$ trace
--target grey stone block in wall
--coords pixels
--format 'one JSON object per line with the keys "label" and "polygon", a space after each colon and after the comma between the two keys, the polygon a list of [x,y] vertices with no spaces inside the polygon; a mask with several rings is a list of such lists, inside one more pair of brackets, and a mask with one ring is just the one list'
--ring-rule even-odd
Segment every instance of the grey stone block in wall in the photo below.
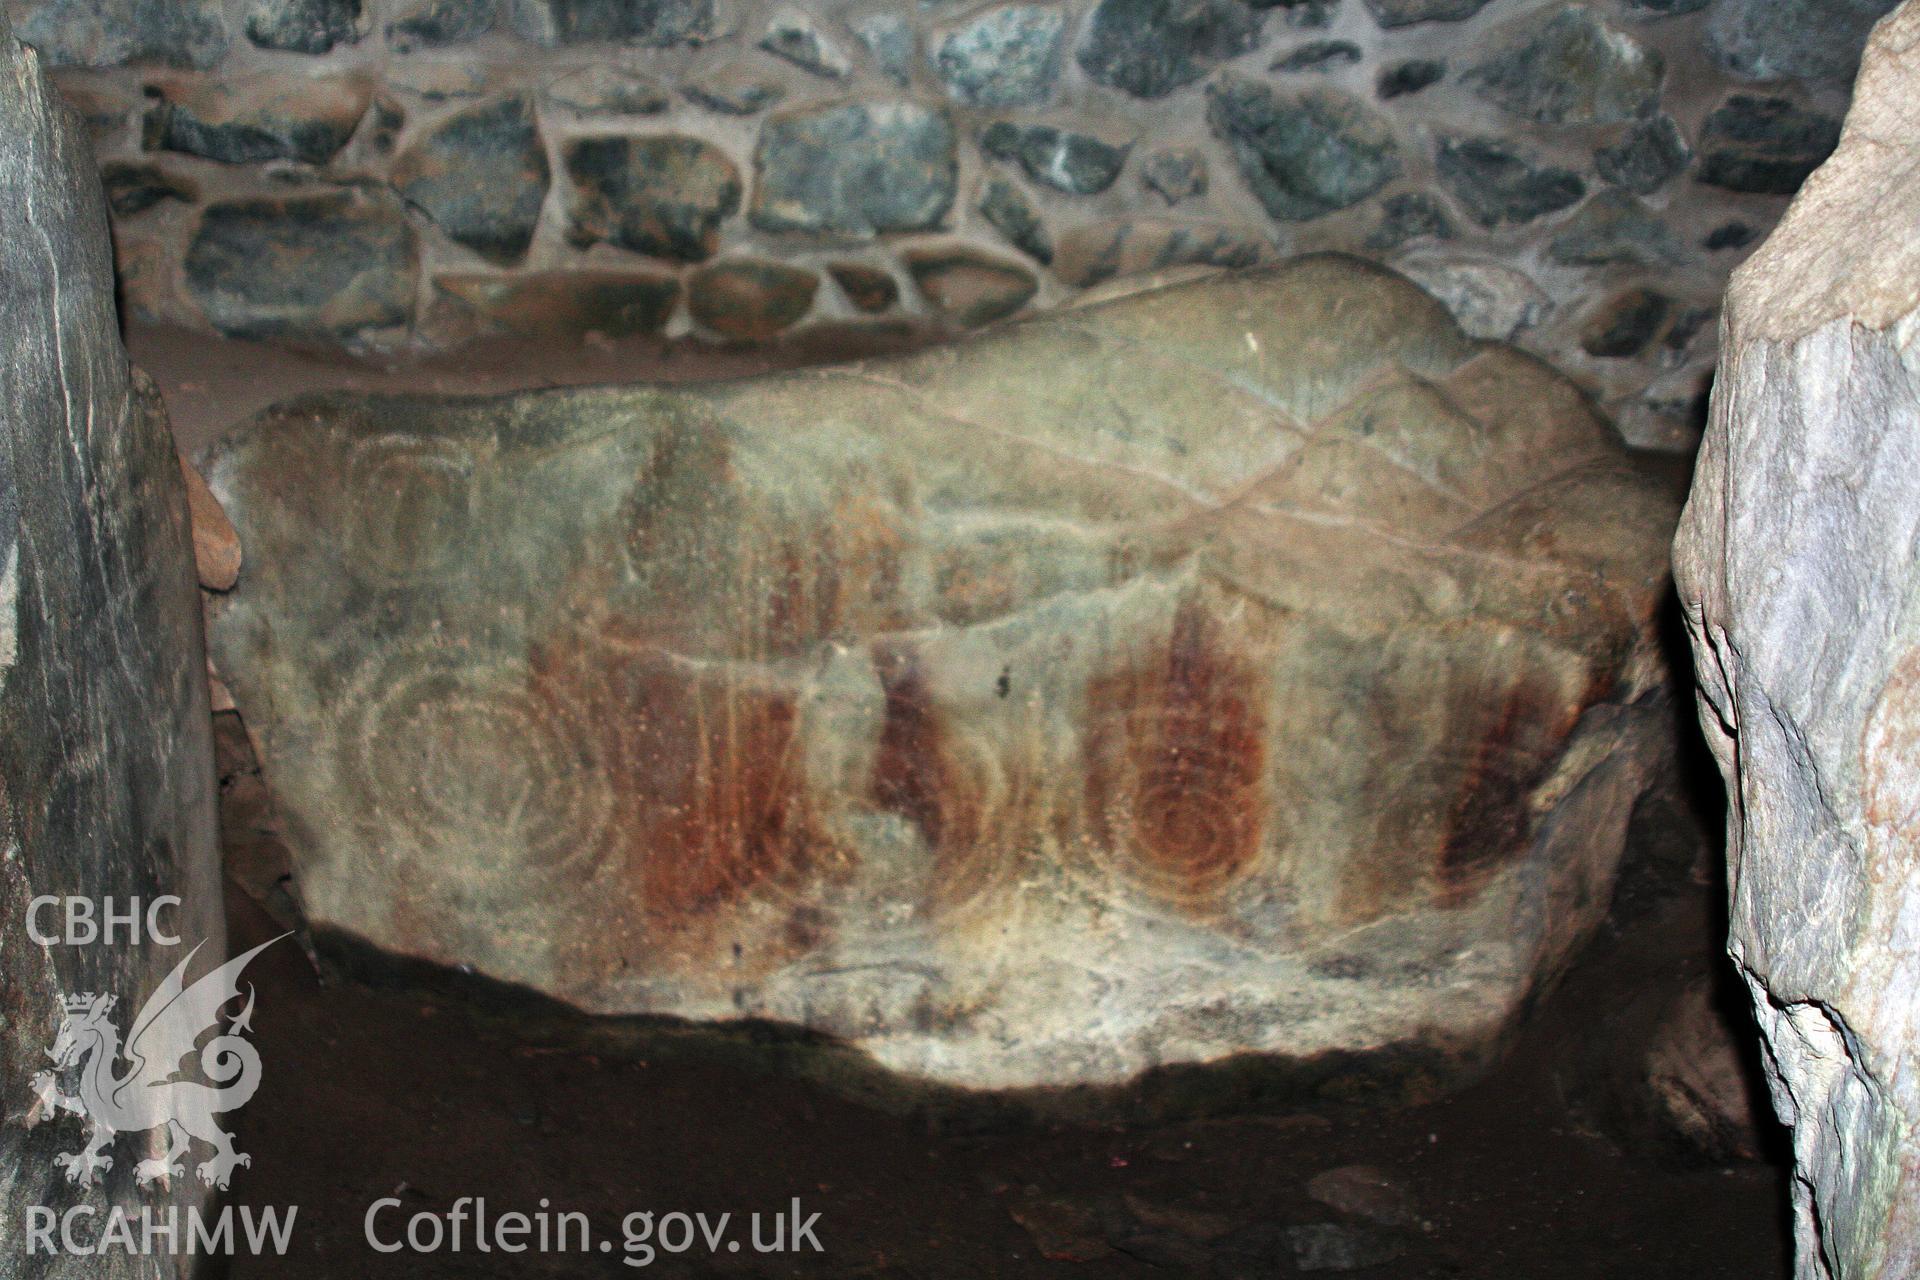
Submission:
{"label": "grey stone block in wall", "polygon": [[1786,98],[1733,95],[1707,117],[1701,136],[1700,181],[1740,192],[1781,195],[1792,194],[1833,151],[1841,134],[1838,120],[1797,106]]}
{"label": "grey stone block in wall", "polygon": [[1733,74],[1752,80],[1802,78],[1850,81],[1873,23],[1896,6],[1900,0],[1720,0],[1706,26],[1706,48],[1715,61]]}
{"label": "grey stone block in wall", "polygon": [[917,47],[917,35],[911,23],[899,14],[883,10],[853,19],[849,25],[878,70],[904,88],[910,83]]}
{"label": "grey stone block in wall", "polygon": [[949,92],[958,101],[989,107],[1023,106],[1043,102],[1052,94],[1061,70],[1066,13],[1061,5],[1018,3],[990,8],[936,34],[930,60]]}
{"label": "grey stone block in wall", "polygon": [[1026,267],[962,244],[948,247],[921,247],[909,249],[904,255],[907,269],[919,292],[941,318],[960,328],[975,328],[994,323],[1018,312],[1036,293],[1039,281]]}
{"label": "grey stone block in wall", "polygon": [[396,160],[390,180],[406,202],[423,211],[448,237],[500,265],[519,261],[531,243],[549,185],[549,166],[528,95],[514,95],[461,111],[433,126]]}
{"label": "grey stone block in wall", "polygon": [[1056,278],[1074,287],[1091,287],[1119,277],[1134,276],[1175,267],[1202,266],[1232,269],[1249,267],[1271,260],[1272,253],[1266,242],[1250,230],[1207,220],[1142,217],[1120,217],[1070,228],[1060,235],[1053,265]]}
{"label": "grey stone block in wall", "polygon": [[750,341],[770,339],[798,322],[809,311],[819,285],[819,276],[809,270],[762,258],[733,258],[714,263],[693,273],[688,282],[688,311],[698,323],[722,337]]}
{"label": "grey stone block in wall", "polygon": [[1159,98],[1202,78],[1219,62],[1250,51],[1259,42],[1261,18],[1239,0],[1101,0],[1087,21],[1087,31],[1076,57],[1084,71],[1097,82],[1143,98]]}
{"label": "grey stone block in wall", "polygon": [[739,170],[723,150],[701,139],[678,135],[629,136],[613,135],[577,138],[568,143],[562,155],[569,186],[567,238],[578,247],[604,241],[635,252],[680,261],[701,261],[715,254],[721,222],[739,210],[743,187]]}
{"label": "grey stone block in wall", "polygon": [[1540,163],[1500,140],[1484,138],[1443,139],[1436,152],[1436,170],[1442,185],[1458,200],[1477,223],[1490,228],[1503,223],[1524,223],[1574,205],[1585,195],[1586,182],[1574,171]]}
{"label": "grey stone block in wall", "polygon": [[1130,146],[1112,144],[1094,136],[1046,125],[1019,125],[1003,121],[990,126],[981,136],[981,148],[989,156],[1018,163],[1025,172],[1036,181],[1068,194],[1087,195],[1106,190],[1117,178],[1126,161]]}
{"label": "grey stone block in wall", "polygon": [[419,0],[403,10],[387,28],[387,36],[403,49],[416,45],[429,47],[455,44],[475,39],[491,31],[497,21],[502,0]]}
{"label": "grey stone block in wall", "polygon": [[839,79],[852,71],[851,61],[833,38],[824,32],[811,15],[788,4],[777,10],[759,44],[761,49],[788,61],[814,75],[829,79]]}
{"label": "grey stone block in wall", "polygon": [[717,0],[506,0],[514,29],[527,38],[548,46],[614,42],[659,47],[701,41],[716,34],[720,18]]}
{"label": "grey stone block in wall", "polygon": [[1548,247],[1549,257],[1564,265],[1592,266],[1629,265],[1652,269],[1684,265],[1693,256],[1662,219],[1643,202],[1622,190],[1603,190],[1558,228]]}
{"label": "grey stone block in wall", "polygon": [[1396,249],[1412,240],[1424,238],[1443,240],[1454,238],[1456,232],[1452,221],[1439,201],[1423,193],[1407,192],[1388,197],[1381,202],[1381,219],[1374,232],[1369,235],[1366,242],[1368,248],[1376,250]]}
{"label": "grey stone block in wall", "polygon": [[133,216],[169,200],[191,205],[199,199],[198,188],[190,181],[157,165],[120,162],[111,162],[101,167],[101,178],[111,212],[117,217]]}
{"label": "grey stone block in wall", "polygon": [[207,68],[222,59],[233,38],[221,0],[149,0],[136,4],[115,0],[36,0],[9,6],[19,14],[19,37],[39,50],[51,66],[110,67],[133,62],[152,62],[179,68]]}
{"label": "grey stone block in wall", "polygon": [[1498,51],[1469,69],[1461,78],[1481,96],[1514,115],[1538,124],[1606,124],[1644,118],[1657,108],[1664,69],[1662,56],[1631,36],[1611,28],[1595,10],[1583,4],[1541,10],[1518,22]]}
{"label": "grey stone block in wall", "polygon": [[786,98],[788,90],[783,78],[768,67],[744,60],[732,60],[699,72],[685,84],[683,91],[688,100],[718,114],[744,117],[758,114],[777,105]]}
{"label": "grey stone block in wall", "polygon": [[1141,178],[1144,184],[1169,204],[1177,204],[1184,200],[1206,194],[1210,182],[1206,154],[1198,148],[1181,147],[1158,151],[1146,157],[1140,167]]}
{"label": "grey stone block in wall", "polygon": [[207,208],[184,256],[187,288],[214,328],[235,337],[343,342],[362,338],[367,332],[406,325],[412,317],[418,270],[415,236],[396,200],[359,190],[322,190],[317,192],[226,201]]}
{"label": "grey stone block in wall", "polygon": [[1270,64],[1269,70],[1283,73],[1324,72],[1358,64],[1362,60],[1363,52],[1358,45],[1346,40],[1317,40],[1297,46]]}
{"label": "grey stone block in wall", "polygon": [[1474,17],[1490,0],[1365,0],[1367,8],[1381,27],[1389,29],[1434,21],[1456,22]]}
{"label": "grey stone block in wall", "polygon": [[625,116],[658,114],[668,109],[671,101],[664,89],[652,78],[604,65],[594,65],[565,74],[549,84],[544,92],[547,101],[577,114]]}
{"label": "grey stone block in wall", "polygon": [[797,108],[769,118],[761,131],[755,158],[756,181],[750,216],[755,225],[770,231],[817,231],[864,237],[891,231],[937,228],[954,204],[957,178],[956,139],[946,111],[907,99],[870,99]]}
{"label": "grey stone block in wall", "polygon": [[250,41],[263,48],[316,55],[326,53],[337,45],[356,43],[363,33],[365,15],[362,0],[253,0],[246,12],[244,28]]}
{"label": "grey stone block in wall", "polygon": [[1685,171],[1692,158],[1692,153],[1680,128],[1672,117],[1663,114],[1630,127],[1616,143],[1598,149],[1595,154],[1596,170],[1604,181],[1642,195],[1649,194]]}
{"label": "grey stone block in wall", "polygon": [[1054,254],[1053,244],[1039,213],[1015,183],[1005,178],[991,177],[983,186],[977,205],[980,213],[1008,242],[1043,264],[1051,262]]}
{"label": "grey stone block in wall", "polygon": [[1407,60],[1392,64],[1382,71],[1376,82],[1376,95],[1384,101],[1421,92],[1439,83],[1446,75],[1446,63],[1441,60],[1420,58]]}
{"label": "grey stone block in wall", "polygon": [[230,164],[248,164],[287,159],[317,165],[329,161],[351,138],[370,105],[371,87],[366,78],[351,74],[292,79],[270,73],[215,81],[197,78],[160,82],[149,87],[152,100],[143,121],[143,145],[146,149],[178,151]]}
{"label": "grey stone block in wall", "polygon": [[1208,89],[1208,120],[1215,134],[1226,142],[1251,190],[1273,217],[1290,222],[1312,219],[1359,202],[1380,189],[1402,171],[1399,149],[1388,121],[1360,101],[1337,90],[1317,88],[1286,95],[1256,80],[1225,74]]}
{"label": "grey stone block in wall", "polygon": [[[133,1066],[89,1056],[58,1069],[39,1093],[70,997],[115,996],[111,1019],[122,1031],[194,944],[206,959],[224,955],[225,942],[205,661],[184,481],[156,391],[130,371],[118,337],[106,208],[80,121],[61,105],[35,54],[15,42],[0,11],[0,398],[0,847],[0,1076],[9,1090],[0,1132],[0,1219],[6,1223],[0,1275],[35,1280],[178,1280],[189,1272],[187,1256],[142,1257],[109,1245],[99,1254],[27,1255],[20,1230],[32,1206],[58,1214],[86,1205],[101,1224],[114,1212],[134,1223],[209,1206],[212,1192],[195,1176],[137,1185],[138,1164],[164,1146],[139,1114],[120,1118],[122,1133],[99,1153],[112,1163],[59,1162],[88,1147],[86,1122],[54,1108],[52,1090],[74,1093],[83,1068],[136,1084]],[[168,947],[151,938],[40,947],[27,934],[28,903],[41,895],[86,897],[96,910],[177,894],[182,905],[160,917],[183,944]]]}

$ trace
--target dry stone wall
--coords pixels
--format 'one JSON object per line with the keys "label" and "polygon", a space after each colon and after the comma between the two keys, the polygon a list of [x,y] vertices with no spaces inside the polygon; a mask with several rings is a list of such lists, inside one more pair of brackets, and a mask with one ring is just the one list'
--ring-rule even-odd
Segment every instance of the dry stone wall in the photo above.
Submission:
{"label": "dry stone wall", "polygon": [[1242,265],[1304,251],[1335,249],[1388,261],[1440,296],[1475,335],[1517,340],[1568,370],[1610,407],[1630,441],[1690,448],[1716,343],[1711,317],[1728,274],[1835,142],[1861,43],[1890,0],[1030,0],[983,4],[730,0],[179,0],[104,7],[92,0],[6,0],[24,37],[39,44],[94,128],[115,217],[125,300],[134,317],[209,326],[230,334],[385,350],[449,346],[481,333],[691,333],[718,340],[762,340],[803,328],[971,327],[1064,300],[1115,275],[1178,264]]}

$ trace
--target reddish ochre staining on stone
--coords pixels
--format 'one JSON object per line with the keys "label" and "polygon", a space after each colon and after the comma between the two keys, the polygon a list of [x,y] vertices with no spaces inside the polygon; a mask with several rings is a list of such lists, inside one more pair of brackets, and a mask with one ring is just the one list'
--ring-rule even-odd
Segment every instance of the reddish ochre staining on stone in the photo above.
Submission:
{"label": "reddish ochre staining on stone", "polygon": [[639,745],[631,772],[641,794],[659,797],[643,809],[642,828],[647,832],[640,871],[649,910],[678,916],[709,910],[803,871],[808,852],[807,805],[794,753],[796,711],[789,696],[734,688],[694,686],[663,672],[642,704],[651,741]]}
{"label": "reddish ochre staining on stone", "polygon": [[1086,800],[1097,852],[1157,899],[1201,910],[1215,903],[1220,892],[1258,860],[1267,828],[1265,686],[1252,664],[1235,652],[1219,621],[1198,602],[1187,601],[1177,610],[1163,655],[1095,681],[1089,688]]}
{"label": "reddish ochre staining on stone", "polygon": [[826,844],[818,828],[798,753],[798,713],[793,692],[768,681],[752,682],[681,659],[640,641],[645,629],[613,618],[535,654],[536,680],[562,685],[561,695],[581,706],[597,740],[587,754],[597,757],[621,803],[615,842],[630,885],[649,918],[664,926],[712,914],[755,896],[782,893],[807,872]]}
{"label": "reddish ochre staining on stone", "polygon": [[767,583],[766,601],[758,639],[765,653],[796,654],[826,640],[896,629],[904,623],[900,598],[902,539],[896,520],[881,503],[860,496],[838,500],[824,523],[809,528],[806,539],[784,539],[760,555],[766,559],[760,573]]}
{"label": "reddish ochre staining on stone", "polygon": [[[992,868],[986,865],[1009,855],[996,838],[1002,832],[992,799],[983,792],[980,770],[970,767],[966,744],[952,732],[927,683],[920,658],[911,647],[876,646],[872,656],[884,693],[885,713],[869,783],[870,800],[877,808],[899,814],[915,825],[934,857],[930,910],[936,912],[953,905]],[[995,751],[998,743],[976,743],[982,750]]]}

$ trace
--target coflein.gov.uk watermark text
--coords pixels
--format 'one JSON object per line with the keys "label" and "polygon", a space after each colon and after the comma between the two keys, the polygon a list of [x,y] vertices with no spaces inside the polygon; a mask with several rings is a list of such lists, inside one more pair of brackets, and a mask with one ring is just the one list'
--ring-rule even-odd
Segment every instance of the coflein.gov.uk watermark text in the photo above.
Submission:
{"label": "coflein.gov.uk watermark text", "polygon": [[623,1216],[618,1237],[595,1234],[586,1213],[553,1210],[543,1198],[537,1211],[491,1213],[484,1198],[462,1197],[444,1212],[422,1210],[407,1214],[399,1197],[385,1197],[370,1205],[363,1221],[368,1246],[381,1253],[617,1253],[628,1267],[650,1266],[662,1253],[676,1255],[701,1250],[709,1254],[825,1252],[816,1230],[821,1213],[805,1213],[797,1196],[783,1211],[747,1215],[638,1211]]}

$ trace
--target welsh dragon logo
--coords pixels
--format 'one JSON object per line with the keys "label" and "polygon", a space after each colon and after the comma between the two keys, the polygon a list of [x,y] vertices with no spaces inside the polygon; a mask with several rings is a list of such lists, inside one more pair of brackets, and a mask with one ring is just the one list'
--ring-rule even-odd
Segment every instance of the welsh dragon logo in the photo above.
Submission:
{"label": "welsh dragon logo", "polygon": [[[162,982],[136,1016],[124,1045],[110,1015],[116,996],[88,993],[65,998],[63,1021],[49,1054],[54,1066],[35,1075],[32,1084],[40,1103],[31,1123],[54,1119],[62,1112],[83,1117],[91,1128],[81,1151],[54,1157],[71,1183],[91,1184],[114,1165],[110,1150],[118,1134],[165,1127],[168,1145],[164,1155],[139,1162],[134,1173],[139,1185],[182,1177],[195,1139],[215,1150],[198,1164],[197,1174],[207,1185],[226,1188],[234,1168],[252,1163],[216,1118],[245,1104],[257,1090],[262,1069],[258,1051],[247,1039],[255,997],[249,985],[243,1010],[231,1017],[225,1031],[200,1044],[205,1033],[219,1029],[223,1009],[242,994],[237,981],[244,967],[278,937],[237,957],[188,985],[184,975],[201,946],[196,945]],[[211,1083],[182,1078],[181,1060],[197,1050],[198,1071]],[[77,1093],[62,1093],[59,1082],[77,1071]]]}

